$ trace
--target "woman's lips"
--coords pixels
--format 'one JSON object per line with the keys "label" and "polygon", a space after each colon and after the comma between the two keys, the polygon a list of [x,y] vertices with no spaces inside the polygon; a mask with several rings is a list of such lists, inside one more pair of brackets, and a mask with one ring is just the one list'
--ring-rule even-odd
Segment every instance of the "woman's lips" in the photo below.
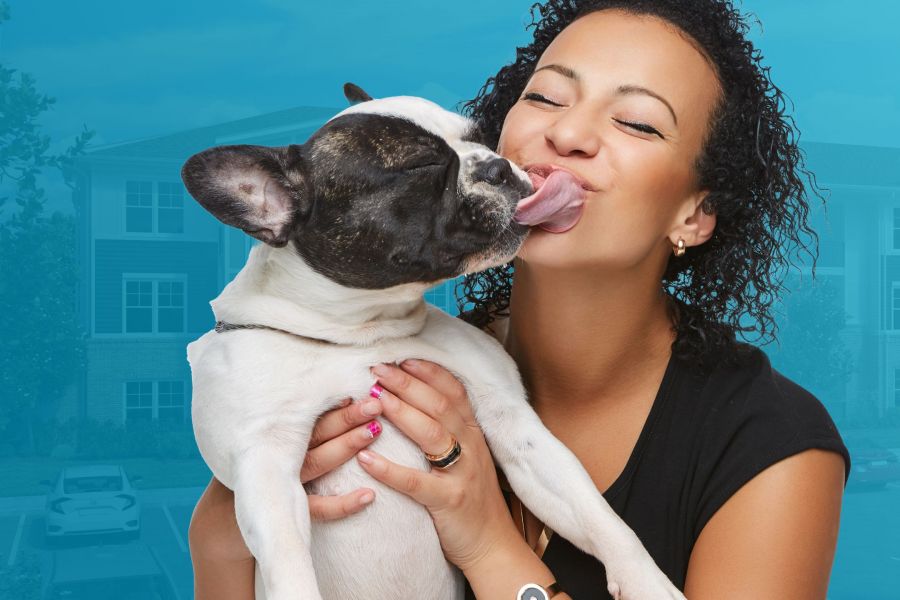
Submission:
{"label": "woman's lips", "polygon": [[580,219],[583,212],[584,199],[589,188],[584,180],[568,170],[551,165],[529,165],[525,169],[532,181],[534,193],[518,202],[514,220],[523,225],[535,226],[552,233],[561,233],[573,228]]}
{"label": "woman's lips", "polygon": [[582,188],[588,191],[598,191],[581,176],[567,168],[547,163],[535,163],[531,164],[527,164],[521,168],[532,178],[533,185],[535,181],[535,175],[542,183],[552,171],[561,170],[570,173],[575,180],[578,181]]}

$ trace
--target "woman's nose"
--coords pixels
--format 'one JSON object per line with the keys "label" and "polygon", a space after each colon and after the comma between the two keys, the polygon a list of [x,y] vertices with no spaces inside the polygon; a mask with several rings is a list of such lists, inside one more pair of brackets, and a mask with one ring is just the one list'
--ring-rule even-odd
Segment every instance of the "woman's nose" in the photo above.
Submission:
{"label": "woman's nose", "polygon": [[559,155],[566,156],[577,154],[585,156],[595,156],[599,151],[601,143],[599,131],[596,120],[582,111],[573,108],[559,114],[559,118],[545,130],[545,138],[554,148]]}

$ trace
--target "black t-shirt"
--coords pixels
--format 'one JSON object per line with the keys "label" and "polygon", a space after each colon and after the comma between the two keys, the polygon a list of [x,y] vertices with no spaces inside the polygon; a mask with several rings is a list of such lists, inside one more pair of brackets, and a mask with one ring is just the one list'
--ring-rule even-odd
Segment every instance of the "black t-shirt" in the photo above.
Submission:
{"label": "black t-shirt", "polygon": [[[766,355],[759,349],[742,343],[743,355],[738,366],[718,366],[704,374],[674,357],[669,361],[654,403],[624,470],[603,495],[615,512],[633,529],[659,567],[679,589],[683,590],[691,551],[706,522],[742,486],[766,468],[783,459],[807,449],[817,448],[839,452],[845,460],[845,478],[850,476],[850,456],[829,414],[817,398],[773,369]],[[557,534],[553,534],[542,557],[562,587],[574,600],[612,599],[607,592],[604,565],[583,553]]]}

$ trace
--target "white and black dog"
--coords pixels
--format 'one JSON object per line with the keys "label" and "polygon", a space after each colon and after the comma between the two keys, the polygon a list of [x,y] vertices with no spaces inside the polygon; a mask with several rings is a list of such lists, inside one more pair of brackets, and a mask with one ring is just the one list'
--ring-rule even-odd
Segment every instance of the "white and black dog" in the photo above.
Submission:
{"label": "white and black dog", "polygon": [[[212,473],[234,493],[237,522],[257,562],[256,597],[270,600],[459,599],[463,594],[462,575],[445,560],[429,514],[421,505],[371,479],[354,460],[308,484],[311,494],[344,494],[366,485],[376,490],[376,501],[360,513],[336,521],[311,523],[306,495],[298,476],[316,419],[348,397],[365,398],[374,382],[370,366],[418,358],[436,362],[452,372],[464,385],[494,457],[521,501],[549,527],[605,564],[611,594],[631,600],[683,598],[608,504],[574,455],[545,428],[529,404],[514,362],[490,335],[425,303],[423,292],[440,281],[510,261],[530,229],[512,220],[519,201],[533,192],[529,175],[473,140],[472,122],[423,99],[408,96],[373,100],[353,85],[344,89],[353,105],[332,118],[303,144],[278,147],[241,145],[215,147],[190,157],[181,173],[190,194],[218,219],[266,242],[252,249],[247,264],[212,304],[218,327],[187,347],[193,382],[192,418],[197,444]],[[373,449],[398,463],[424,470],[430,466],[417,446],[386,421]]]}

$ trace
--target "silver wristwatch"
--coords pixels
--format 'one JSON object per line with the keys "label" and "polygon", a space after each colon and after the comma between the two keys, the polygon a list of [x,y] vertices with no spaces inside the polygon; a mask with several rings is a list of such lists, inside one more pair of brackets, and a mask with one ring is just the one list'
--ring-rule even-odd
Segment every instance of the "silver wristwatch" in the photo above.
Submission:
{"label": "silver wristwatch", "polygon": [[535,583],[528,583],[521,587],[517,593],[516,600],[548,600],[558,594],[561,590],[557,583],[555,582],[545,588]]}

